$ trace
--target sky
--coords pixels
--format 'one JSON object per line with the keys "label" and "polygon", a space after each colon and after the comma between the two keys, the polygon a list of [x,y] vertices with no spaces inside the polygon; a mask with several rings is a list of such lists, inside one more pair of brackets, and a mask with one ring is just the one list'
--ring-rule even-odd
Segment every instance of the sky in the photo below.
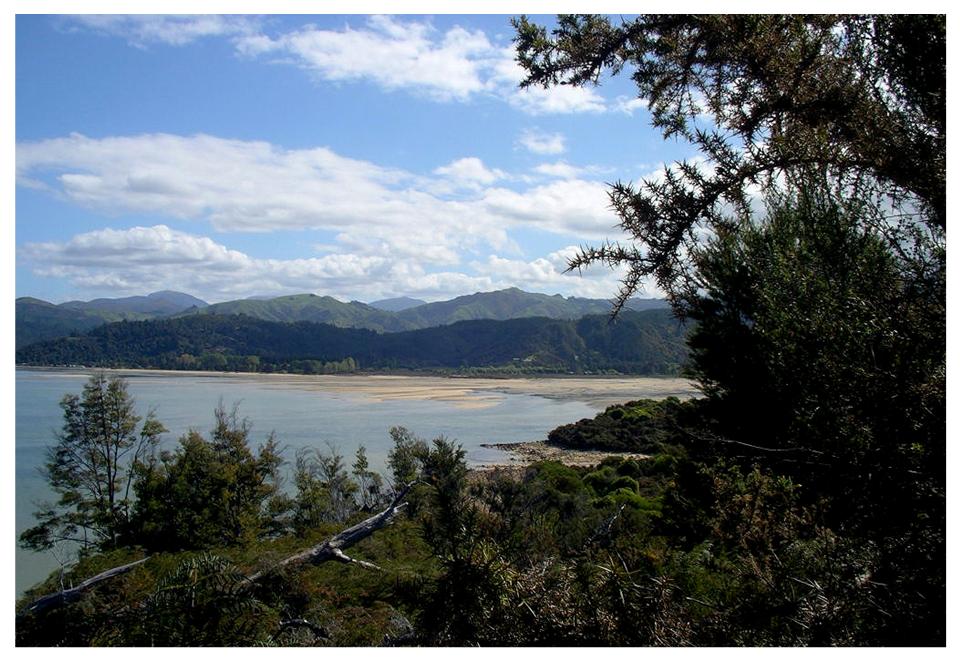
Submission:
{"label": "sky", "polygon": [[[663,140],[627,75],[603,79],[598,87],[520,88],[509,15],[135,15],[20,15],[15,22],[16,221],[16,294],[52,301],[136,295],[164,289],[183,291],[209,301],[310,292],[364,302],[406,295],[430,301],[515,286],[528,291],[599,298],[614,297],[620,273],[601,266],[565,274],[567,260],[582,246],[625,240],[606,196],[611,182],[657,177],[667,163],[696,156],[689,144]],[[551,26],[552,16],[533,16],[536,21]],[[639,295],[659,295],[650,285]]]}

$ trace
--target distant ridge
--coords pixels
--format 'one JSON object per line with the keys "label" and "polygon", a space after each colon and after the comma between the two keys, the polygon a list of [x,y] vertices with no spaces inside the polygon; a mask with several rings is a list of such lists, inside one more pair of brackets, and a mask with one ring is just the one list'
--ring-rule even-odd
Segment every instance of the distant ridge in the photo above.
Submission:
{"label": "distant ridge", "polygon": [[315,294],[298,294],[267,299],[244,299],[213,304],[184,314],[219,315],[231,315],[240,314],[259,319],[278,322],[294,322],[305,321],[323,323],[345,328],[363,328],[383,332],[406,330],[410,328],[393,313],[354,301],[345,303],[328,296],[319,296]]}
{"label": "distant ridge", "polygon": [[[486,319],[503,320],[539,316],[554,319],[576,319],[589,315],[610,313],[612,302],[602,299],[566,298],[559,294],[553,295],[526,292],[516,287],[490,292],[481,292],[435,303],[430,303],[400,312],[399,316],[415,328],[422,328],[453,323],[466,320]],[[648,299],[649,303],[640,309],[663,309],[669,307],[666,301],[659,299]]]}
{"label": "distant ridge", "polygon": [[415,307],[427,304],[422,300],[404,296],[395,298],[383,299],[369,303],[370,306],[381,310],[393,312],[398,312]]}
{"label": "distant ridge", "polygon": [[89,301],[69,301],[58,306],[69,309],[109,312],[127,315],[146,315],[150,318],[166,315],[173,314],[192,307],[202,308],[208,305],[205,301],[184,293],[166,290],[152,293],[145,296],[136,296],[120,298],[102,298]]}
{"label": "distant ridge", "polygon": [[[613,305],[607,300],[532,293],[516,288],[476,293],[430,304],[408,296],[386,299],[367,304],[356,301],[344,302],[332,297],[308,293],[269,298],[257,297],[209,304],[195,297],[177,292],[158,292],[145,296],[87,301],[73,301],[57,306],[34,298],[17,299],[17,347],[41,340],[50,339],[88,330],[102,324],[122,320],[139,320],[192,315],[241,315],[273,322],[309,322],[324,323],[343,328],[357,328],[389,333],[443,326],[469,320],[506,320],[539,317],[574,321],[588,315],[608,315]],[[637,311],[669,308],[664,299],[630,299],[626,307]]]}
{"label": "distant ridge", "polygon": [[69,301],[58,305],[32,297],[23,297],[16,299],[16,347],[20,348],[34,342],[56,338],[84,332],[104,324],[124,320],[145,320],[168,316],[193,308],[199,309],[208,306],[205,301],[185,293],[166,290],[145,295],[119,298],[102,298],[89,301]]}

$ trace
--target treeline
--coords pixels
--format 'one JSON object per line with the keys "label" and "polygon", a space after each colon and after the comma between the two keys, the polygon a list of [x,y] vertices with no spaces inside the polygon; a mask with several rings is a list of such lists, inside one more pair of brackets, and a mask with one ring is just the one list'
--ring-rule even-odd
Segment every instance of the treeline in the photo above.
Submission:
{"label": "treeline", "polygon": [[115,323],[97,328],[83,335],[34,344],[17,351],[17,363],[33,365],[81,365],[99,367],[220,370],[254,372],[336,373],[365,369],[418,369],[467,371],[479,368],[493,368],[502,372],[561,372],[592,373],[606,371],[649,374],[677,374],[686,357],[685,329],[668,310],[623,313],[615,323],[601,315],[572,320],[529,318],[502,321],[477,320],[407,332],[380,334],[366,329],[349,329],[308,322],[287,323],[266,321],[242,315],[198,315],[171,319]]}

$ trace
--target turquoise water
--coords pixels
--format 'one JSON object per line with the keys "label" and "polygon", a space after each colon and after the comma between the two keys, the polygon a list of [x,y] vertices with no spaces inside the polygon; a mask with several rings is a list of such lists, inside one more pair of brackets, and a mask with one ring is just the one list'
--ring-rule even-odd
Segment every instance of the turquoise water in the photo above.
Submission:
{"label": "turquoise water", "polygon": [[[391,426],[403,426],[427,440],[442,434],[461,443],[471,464],[490,462],[505,457],[500,451],[479,446],[484,443],[542,440],[556,426],[594,415],[599,408],[580,401],[564,401],[525,394],[494,393],[491,405],[481,408],[458,408],[453,402],[430,400],[376,400],[364,395],[287,382],[275,383],[240,375],[181,375],[174,373],[125,374],[140,416],[152,408],[169,432],[164,435],[164,446],[174,448],[177,438],[190,429],[207,432],[213,427],[213,411],[221,400],[228,408],[238,403],[240,415],[252,421],[251,443],[257,446],[273,430],[284,449],[284,456],[292,462],[297,448],[335,446],[349,465],[358,446],[365,445],[372,469],[382,471],[391,443],[388,431]],[[45,449],[55,442],[55,434],[62,424],[59,400],[66,394],[80,392],[91,371],[16,370],[16,535],[33,524],[37,504],[53,497],[37,469],[43,464]],[[16,590],[18,595],[59,566],[55,555],[16,549]],[[484,401],[491,401],[491,392],[483,395]]]}

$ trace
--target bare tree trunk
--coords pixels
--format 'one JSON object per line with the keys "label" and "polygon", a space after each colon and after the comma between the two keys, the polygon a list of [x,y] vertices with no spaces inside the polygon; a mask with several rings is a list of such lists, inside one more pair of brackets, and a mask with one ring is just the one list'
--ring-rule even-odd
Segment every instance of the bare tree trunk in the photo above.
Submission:
{"label": "bare tree trunk", "polygon": [[354,563],[367,568],[380,569],[376,564],[350,558],[342,550],[352,546],[391,523],[406,503],[401,502],[406,496],[415,483],[411,483],[404,488],[386,509],[335,535],[322,543],[283,559],[268,570],[257,572],[247,577],[245,583],[254,583],[269,572],[291,565],[303,563],[308,561],[315,565],[331,560],[349,563]]}
{"label": "bare tree trunk", "polygon": [[[336,560],[347,563],[354,563],[367,568],[380,569],[375,564],[351,558],[344,553],[343,549],[349,548],[392,522],[400,511],[407,504],[402,502],[415,483],[411,483],[404,488],[386,509],[335,535],[327,541],[286,558],[269,569],[252,574],[242,582],[246,585],[252,584],[268,573],[289,565],[297,564],[308,561],[315,565],[330,560]],[[41,613],[78,600],[84,593],[100,583],[128,572],[147,561],[150,557],[107,570],[84,581],[76,587],[43,596],[27,605],[18,616]]]}
{"label": "bare tree trunk", "polygon": [[72,588],[43,596],[27,605],[18,617],[27,614],[39,614],[43,612],[78,600],[82,594],[102,582],[126,573],[147,561],[150,557],[146,557],[137,561],[107,570],[88,579]]}

